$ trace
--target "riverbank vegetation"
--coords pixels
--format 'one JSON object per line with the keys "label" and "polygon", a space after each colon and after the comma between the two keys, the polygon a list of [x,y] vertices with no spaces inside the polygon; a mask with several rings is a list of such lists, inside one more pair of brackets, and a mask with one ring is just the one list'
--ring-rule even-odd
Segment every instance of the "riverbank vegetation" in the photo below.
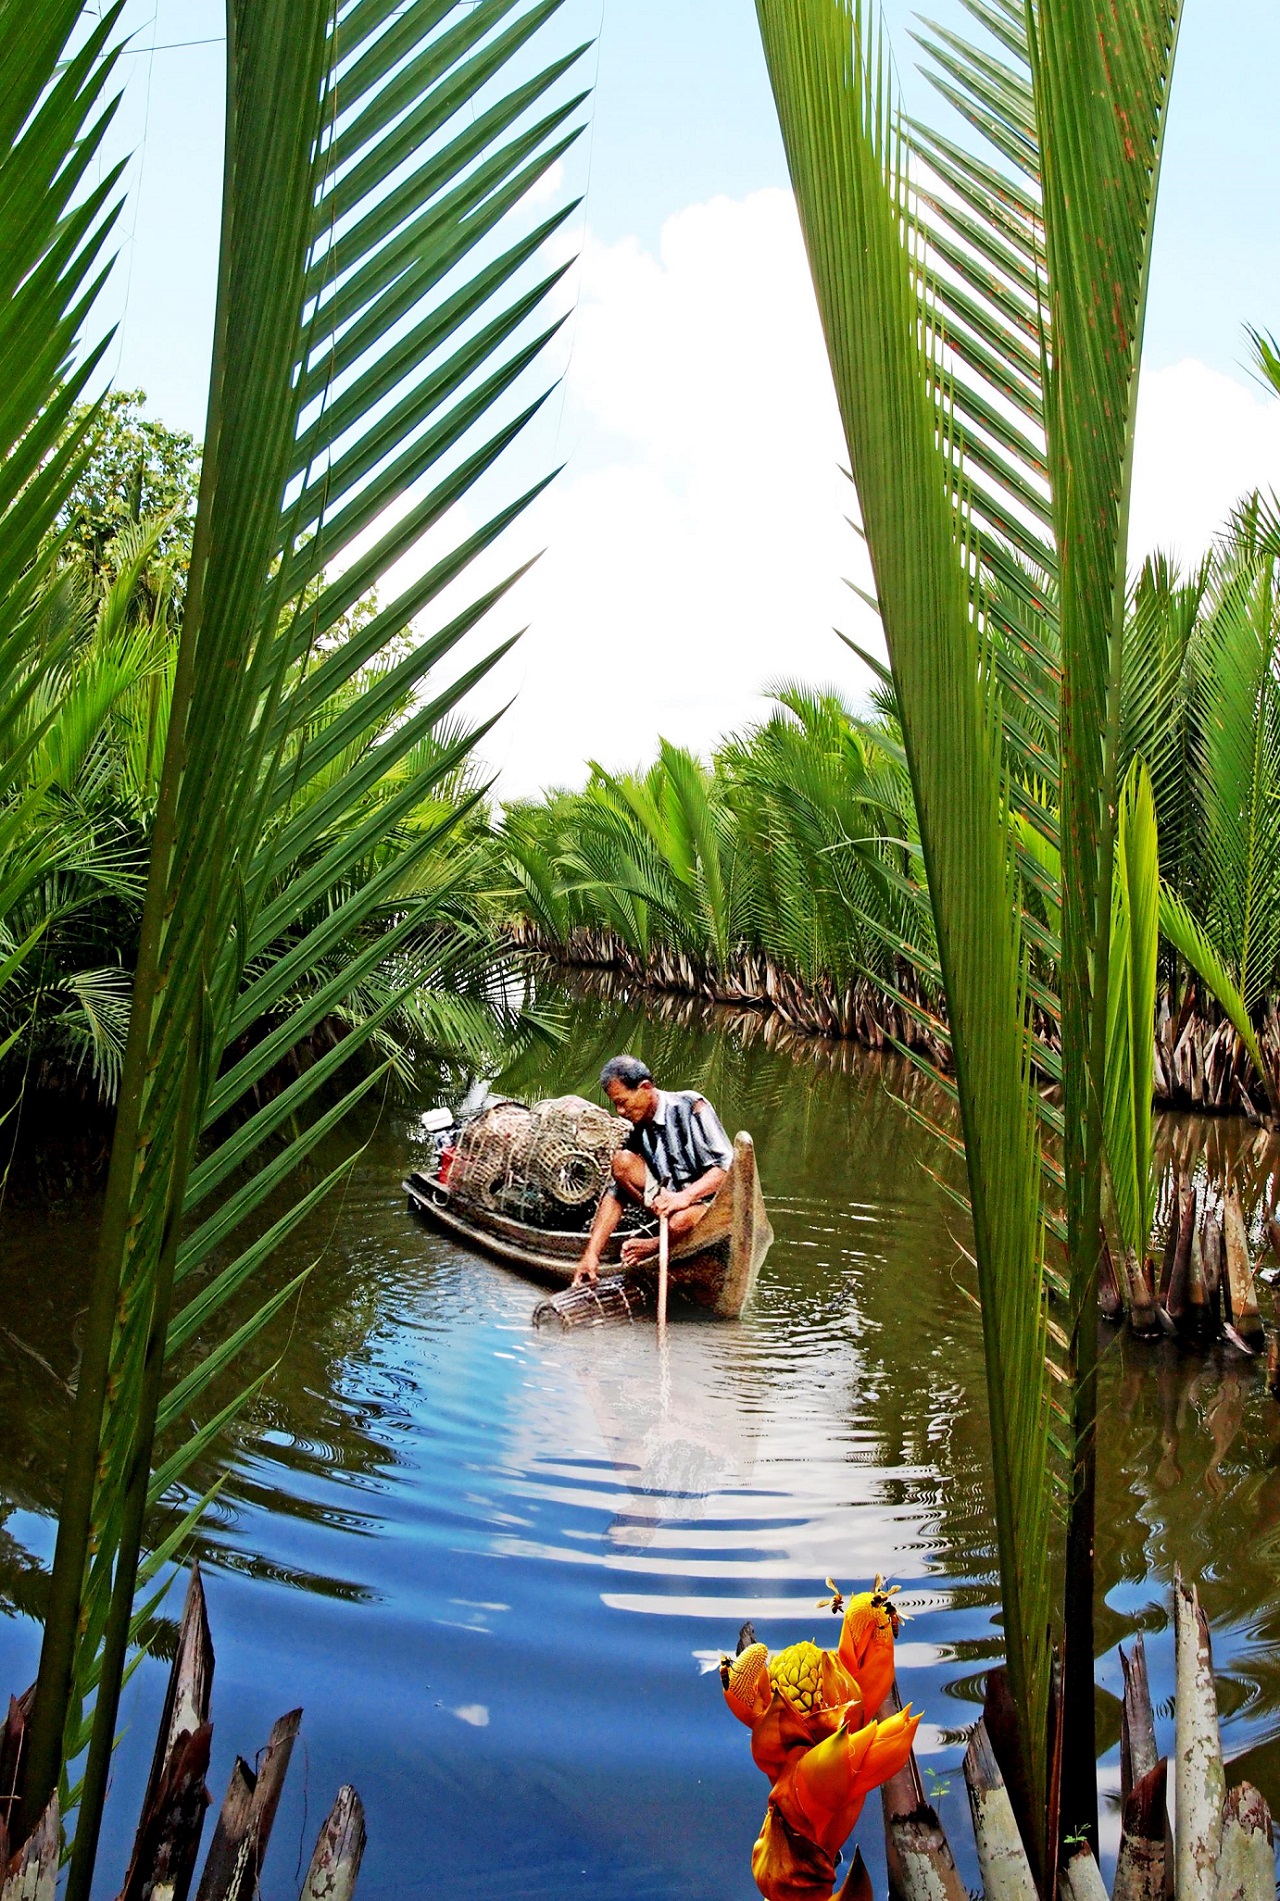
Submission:
{"label": "riverbank vegetation", "polygon": [[[106,1150],[120,1079],[143,906],[146,864],[159,795],[191,554],[200,462],[197,445],[145,415],[142,392],[116,392],[99,408],[73,410],[69,431],[88,428],[91,451],[45,544],[53,557],[36,610],[53,632],[28,647],[17,673],[26,702],[14,722],[15,763],[0,801],[0,876],[6,893],[0,939],[6,974],[0,989],[0,1116],[7,1120],[9,1166],[35,1163],[46,1188],[58,1160],[83,1182]],[[323,910],[380,877],[385,895],[363,917],[355,941],[370,950],[395,931],[409,900],[417,900],[419,924],[331,999],[325,1015],[285,1060],[285,1071],[258,1083],[256,1100],[378,1015],[367,1052],[410,1086],[423,1055],[469,1072],[504,1059],[522,1028],[505,975],[513,954],[495,945],[485,902],[495,864],[481,777],[466,729],[447,711],[420,723],[412,742],[347,805],[332,797],[365,749],[392,740],[417,708],[413,680],[394,671],[413,654],[413,640],[401,634],[376,651],[286,737],[280,764],[297,778],[276,822],[307,827],[306,865],[314,867],[351,838],[366,842],[339,882],[320,889],[264,954],[277,956],[313,929]],[[376,620],[376,599],[366,595],[293,668],[299,687],[317,678],[328,657]],[[330,983],[337,971],[331,956],[299,970],[269,1019],[274,1025]],[[372,691],[378,709],[355,739],[339,724]]]}
{"label": "riverbank vegetation", "polygon": [[[928,1019],[947,1013],[924,892],[927,884],[892,678],[881,679],[863,708],[837,690],[781,685],[770,717],[723,742],[706,761],[665,742],[651,768],[624,774],[593,766],[586,787],[509,805],[503,818],[509,869],[508,921],[517,938],[573,963],[617,968],[658,988],[768,1007],[794,1029],[882,1045],[901,1041],[946,1065],[945,1043]],[[1123,777],[1136,758],[1148,765],[1165,908],[1153,1020],[1155,1101],[1264,1116],[1280,1064],[1280,526],[1262,496],[1245,497],[1200,565],[1186,572],[1162,555],[1146,560],[1127,599],[1118,769]],[[1043,712],[1032,735],[1035,770],[1012,744],[1005,758],[1016,796],[1056,778],[1058,655],[1049,646],[1036,696]],[[1026,676],[1026,650],[1003,621],[993,629],[1001,669]],[[1243,1011],[1263,1059],[1262,1070],[1234,1022]],[[1040,940],[1038,966],[1052,988],[1057,965]]]}

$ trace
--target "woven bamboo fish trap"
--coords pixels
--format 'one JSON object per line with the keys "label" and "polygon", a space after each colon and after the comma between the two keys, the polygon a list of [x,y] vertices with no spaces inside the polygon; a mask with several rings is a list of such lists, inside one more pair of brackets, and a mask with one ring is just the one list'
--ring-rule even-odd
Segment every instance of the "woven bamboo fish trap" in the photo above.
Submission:
{"label": "woven bamboo fish trap", "polygon": [[449,1179],[451,1189],[482,1207],[543,1229],[586,1227],[610,1176],[612,1156],[626,1135],[622,1122],[584,1099],[571,1095],[528,1105],[508,1101],[497,1103],[470,1121],[459,1137]]}

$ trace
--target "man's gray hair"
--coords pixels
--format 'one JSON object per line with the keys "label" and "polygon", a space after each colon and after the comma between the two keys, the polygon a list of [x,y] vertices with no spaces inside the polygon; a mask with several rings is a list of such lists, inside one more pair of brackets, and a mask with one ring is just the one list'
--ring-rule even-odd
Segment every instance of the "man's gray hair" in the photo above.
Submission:
{"label": "man's gray hair", "polygon": [[643,1061],[629,1054],[623,1054],[612,1057],[601,1070],[600,1087],[606,1091],[611,1083],[620,1082],[629,1089],[634,1089],[643,1083],[652,1080],[651,1071]]}

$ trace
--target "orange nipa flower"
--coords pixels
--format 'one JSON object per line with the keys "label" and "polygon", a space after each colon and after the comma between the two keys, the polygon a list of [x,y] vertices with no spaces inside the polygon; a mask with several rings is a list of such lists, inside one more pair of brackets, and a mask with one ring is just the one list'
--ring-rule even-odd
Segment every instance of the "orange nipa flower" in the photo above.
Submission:
{"label": "orange nipa flower", "polygon": [[[804,1641],[770,1656],[765,1645],[753,1642],[734,1659],[722,1658],[721,1681],[730,1710],[752,1730],[752,1756],[772,1784],[765,1822],[752,1854],[753,1875],[766,1901],[829,1901],[835,1878],[835,1858],[858,1819],[866,1796],[906,1765],[920,1719],[907,1708],[881,1721],[866,1719],[886,1698],[894,1681],[894,1642],[900,1621],[878,1576],[873,1590],[850,1599],[835,1652]],[[845,1607],[842,1593],[828,1580],[833,1596],[824,1602],[837,1613]]]}
{"label": "orange nipa flower", "polygon": [[[864,1708],[872,1712],[878,1709],[892,1688],[895,1674],[894,1647],[902,1618],[891,1601],[900,1587],[885,1588],[883,1579],[877,1574],[873,1590],[850,1597],[844,1616],[837,1653],[844,1667],[858,1682],[862,1691]],[[828,1579],[834,1597],[830,1601],[832,1610],[840,1609],[843,1597]]]}

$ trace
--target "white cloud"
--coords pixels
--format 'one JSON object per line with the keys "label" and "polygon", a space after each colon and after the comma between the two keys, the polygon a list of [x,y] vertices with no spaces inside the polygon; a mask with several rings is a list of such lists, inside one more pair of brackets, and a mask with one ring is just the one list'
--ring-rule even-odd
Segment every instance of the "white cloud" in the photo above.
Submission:
{"label": "white cloud", "polygon": [[488,1708],[481,1704],[470,1704],[453,1709],[450,1713],[471,1727],[483,1728],[489,1725],[490,1717]]}
{"label": "white cloud", "polygon": [[540,176],[530,189],[524,202],[528,206],[537,208],[546,205],[557,205],[563,202],[564,194],[565,170],[563,159],[557,158]]}
{"label": "white cloud", "polygon": [[587,755],[623,766],[652,756],[659,734],[701,748],[765,708],[762,689],[781,676],[840,681],[858,693],[862,670],[832,634],[833,623],[876,641],[874,626],[842,581],[858,564],[858,543],[844,521],[853,497],[841,470],[843,441],[791,194],[771,190],[689,208],[666,222],[656,257],[630,238],[606,247],[587,236],[561,446],[576,444],[569,466],[535,513],[528,537],[548,552],[520,591],[520,609],[531,630],[504,672],[520,698],[485,746],[510,794],[580,777]]}
{"label": "white cloud", "polygon": [[1145,374],[1141,386],[1136,440],[1130,554],[1135,564],[1155,548],[1173,552],[1185,565],[1204,552],[1239,497],[1255,487],[1280,488],[1280,403],[1259,388],[1227,376],[1192,358]]}
{"label": "white cloud", "polygon": [[[656,256],[630,237],[606,246],[587,232],[580,261],[580,302],[565,331],[566,393],[552,399],[546,455],[569,465],[541,501],[431,614],[434,621],[541,547],[544,558],[467,646],[459,664],[471,665],[486,645],[527,624],[527,636],[469,703],[476,714],[516,701],[482,746],[506,797],[583,779],[588,757],[620,768],[652,758],[659,734],[701,750],[766,710],[765,688],[783,676],[836,685],[859,698],[867,675],[832,633],[835,625],[881,652],[878,625],[845,586],[846,575],[867,583],[865,552],[846,522],[854,496],[840,469],[846,453],[792,195],[769,190],[689,207],[665,222]],[[1193,359],[1145,374],[1139,416],[1130,556],[1136,561],[1157,545],[1189,561],[1207,546],[1239,494],[1255,484],[1280,485],[1280,402]],[[383,587],[385,599],[435,557],[418,548]],[[473,525],[467,504],[436,532],[451,544]]]}

